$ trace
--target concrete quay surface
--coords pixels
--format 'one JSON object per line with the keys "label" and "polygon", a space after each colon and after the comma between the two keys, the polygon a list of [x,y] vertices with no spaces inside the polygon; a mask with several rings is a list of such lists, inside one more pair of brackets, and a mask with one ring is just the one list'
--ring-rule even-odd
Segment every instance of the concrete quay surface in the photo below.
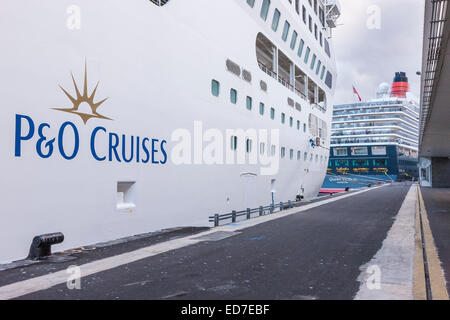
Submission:
{"label": "concrete quay surface", "polygon": [[[81,253],[73,253],[74,260],[59,263],[45,262],[0,271],[0,299],[122,299],[241,300],[259,299],[266,300],[286,300],[415,299],[426,291],[418,272],[425,267],[419,258],[417,216],[419,190],[416,185],[395,183],[389,185],[322,199],[279,213],[216,228],[181,230],[169,235],[141,239]],[[430,223],[443,240],[435,240],[440,253],[449,247],[444,238],[449,235],[439,221],[430,216]],[[438,208],[440,203],[425,192],[424,198],[429,207]],[[77,283],[69,277],[78,269],[81,277]],[[441,256],[447,262],[445,253]]]}

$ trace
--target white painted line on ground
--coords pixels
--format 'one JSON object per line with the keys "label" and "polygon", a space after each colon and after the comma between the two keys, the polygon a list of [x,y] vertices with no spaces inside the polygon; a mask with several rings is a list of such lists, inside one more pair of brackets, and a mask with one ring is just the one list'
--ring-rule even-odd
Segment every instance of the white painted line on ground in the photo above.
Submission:
{"label": "white painted line on ground", "polygon": [[[144,259],[163,253],[192,245],[203,241],[194,239],[220,231],[238,231],[288,216],[351,197],[386,186],[383,186],[367,189],[341,196],[309,204],[304,206],[283,211],[278,213],[240,222],[233,226],[229,225],[215,228],[205,232],[157,244],[130,252],[111,257],[98,260],[79,266],[81,270],[81,276],[84,277]],[[47,289],[60,284],[66,283],[69,276],[65,270],[60,271],[10,284],[0,288],[0,300],[5,300],[17,298],[22,296]]]}
{"label": "white painted line on ground", "polygon": [[383,242],[382,248],[377,252],[370,262],[360,267],[361,273],[358,279],[360,282],[360,288],[354,300],[413,300],[413,285],[414,265],[415,243],[415,222],[416,210],[417,188],[414,184],[410,189],[398,213],[395,221],[388,233],[386,238]]}

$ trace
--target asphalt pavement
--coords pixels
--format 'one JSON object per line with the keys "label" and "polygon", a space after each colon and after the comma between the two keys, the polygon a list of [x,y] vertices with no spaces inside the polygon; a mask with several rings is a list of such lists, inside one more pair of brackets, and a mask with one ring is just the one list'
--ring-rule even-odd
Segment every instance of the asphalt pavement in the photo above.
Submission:
{"label": "asphalt pavement", "polygon": [[[221,240],[213,238],[179,249],[166,252],[81,278],[80,290],[68,290],[66,283],[19,297],[19,299],[205,299],[241,299],[245,300],[256,299],[310,300],[315,299],[353,299],[358,291],[360,284],[357,279],[361,272],[360,267],[369,262],[381,247],[410,188],[408,184],[393,184],[319,206],[294,214],[250,227]],[[10,283],[24,272],[29,275],[36,271],[36,265],[3,272]],[[115,250],[123,252],[125,246],[133,247],[128,243],[114,246]],[[75,260],[71,264],[87,263]],[[46,269],[51,271],[52,265],[47,265]],[[52,266],[55,270],[62,267]]]}
{"label": "asphalt pavement", "polygon": [[421,188],[426,210],[434,240],[446,279],[447,291],[450,292],[450,189],[425,188]]}

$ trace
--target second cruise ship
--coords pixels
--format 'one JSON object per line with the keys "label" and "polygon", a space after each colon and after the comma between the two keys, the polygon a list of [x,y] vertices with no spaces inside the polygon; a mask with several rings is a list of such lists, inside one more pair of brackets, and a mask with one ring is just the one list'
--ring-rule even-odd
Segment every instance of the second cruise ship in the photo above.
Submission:
{"label": "second cruise ship", "polygon": [[349,188],[358,188],[375,184],[379,182],[418,178],[418,140],[419,118],[419,105],[416,98],[409,91],[408,78],[404,72],[397,72],[391,86],[385,82],[379,86],[376,99],[352,104],[335,105],[333,111],[332,134],[328,173],[320,193],[331,193],[343,191]]}

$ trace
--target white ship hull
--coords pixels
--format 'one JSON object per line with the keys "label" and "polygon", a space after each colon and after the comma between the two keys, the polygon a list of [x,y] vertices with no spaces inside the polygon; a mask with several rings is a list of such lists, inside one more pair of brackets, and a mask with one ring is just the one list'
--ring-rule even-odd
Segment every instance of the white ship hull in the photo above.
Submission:
{"label": "white ship hull", "polygon": [[[331,106],[326,113],[311,108],[306,101],[299,99],[303,111],[299,112],[287,105],[286,99],[296,95],[260,70],[255,57],[255,39],[259,31],[269,33],[270,28],[251,16],[244,1],[214,0],[172,1],[162,8],[144,0],[122,1],[15,1],[3,5],[0,14],[0,33],[4,45],[0,54],[1,103],[0,114],[0,139],[2,178],[1,186],[0,264],[26,257],[33,235],[62,231],[66,239],[57,249],[70,248],[171,227],[209,225],[207,216],[271,203],[273,187],[276,202],[294,200],[302,187],[306,198],[314,197],[318,193],[326,173],[328,158],[329,136],[325,148],[312,148],[310,141],[313,136],[280,123],[279,113],[283,112],[304,124],[311,112],[330,124]],[[274,129],[280,129],[280,145],[301,151],[301,161],[280,158],[279,171],[274,175],[260,175],[260,165],[175,165],[172,160],[172,150],[176,144],[171,138],[174,131],[183,127],[193,133],[194,121],[202,121],[203,129]],[[99,114],[111,119],[91,118],[86,123],[76,114],[54,110],[73,106],[58,84],[76,97],[70,73],[72,72],[82,95],[85,62],[87,64],[88,94],[92,93],[99,80],[95,102],[108,98],[98,109]],[[109,159],[109,133],[116,133],[120,140],[124,134],[129,143],[131,137],[156,139],[154,162],[143,163],[144,150],[129,163],[124,162],[119,141],[118,154]],[[117,182],[134,182],[133,199],[135,207],[122,210],[117,209]],[[226,70],[225,62],[229,58],[251,72],[253,79],[251,85]],[[81,28],[73,31],[66,27],[67,9],[72,3],[81,7]],[[79,148],[75,158],[68,160],[63,158],[59,143],[69,159],[75,149],[73,128],[66,124],[62,143],[58,138],[59,129],[68,121],[74,124],[79,135]],[[276,105],[278,114],[275,121],[258,113],[258,106],[263,100],[267,109]],[[98,131],[95,143],[97,156],[105,160],[94,159],[90,146],[93,130],[100,126],[106,130]],[[221,93],[218,98],[211,94],[211,79],[220,80]],[[237,106],[230,103],[229,88],[237,89],[239,96]],[[253,97],[253,111],[246,110],[245,96]],[[39,127],[46,123],[41,132],[48,139],[39,145]],[[268,83],[268,93],[263,93],[259,85],[260,79]],[[50,149],[45,144],[54,138],[53,149],[49,157],[45,158]],[[35,127],[33,136],[28,139],[30,118]],[[310,161],[309,154],[323,156],[323,161]],[[328,94],[328,106],[332,105],[332,90]],[[308,160],[304,162],[303,153],[308,152]],[[21,131],[16,133],[19,121]]]}

